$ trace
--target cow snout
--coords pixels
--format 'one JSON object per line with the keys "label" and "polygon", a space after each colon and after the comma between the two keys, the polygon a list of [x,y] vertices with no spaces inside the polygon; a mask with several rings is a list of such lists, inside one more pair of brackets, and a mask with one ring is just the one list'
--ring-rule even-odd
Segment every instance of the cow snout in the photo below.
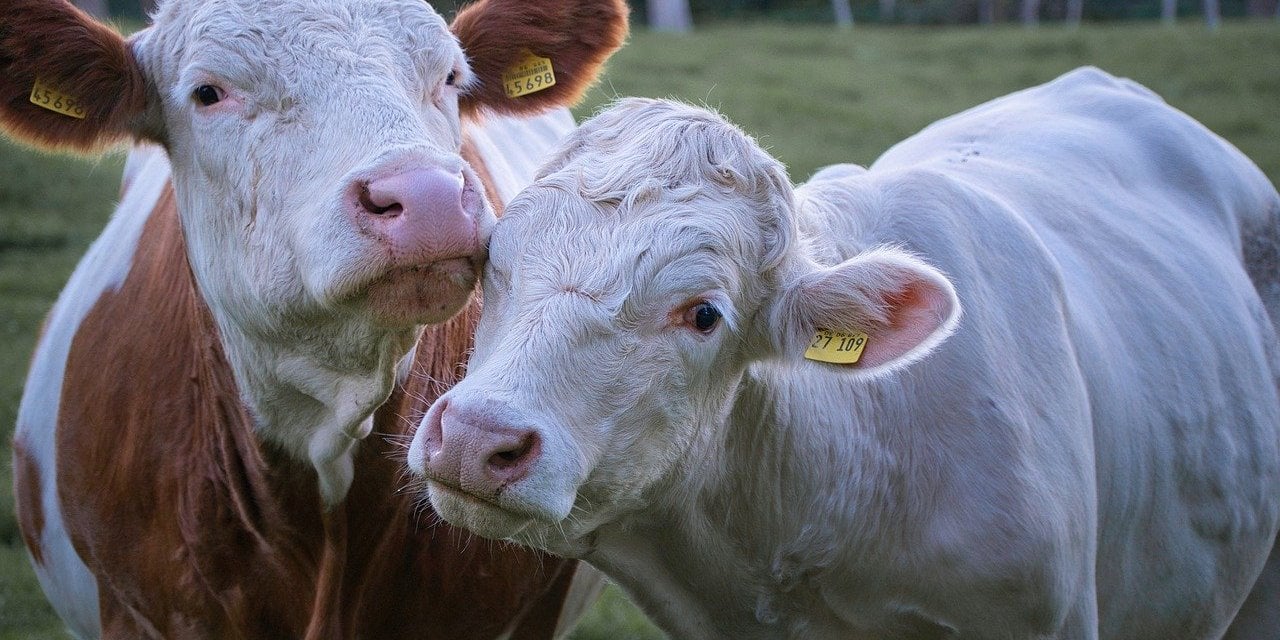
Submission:
{"label": "cow snout", "polygon": [[422,468],[427,477],[482,498],[495,499],[503,489],[527,476],[541,453],[541,438],[533,428],[511,423],[501,418],[495,410],[483,407],[469,408],[442,400],[431,408],[421,425],[424,449],[418,454],[426,457]]}
{"label": "cow snout", "polygon": [[388,251],[394,266],[410,266],[472,257],[483,251],[485,240],[478,219],[483,209],[474,185],[470,185],[462,173],[452,173],[439,168],[414,168],[355,182],[353,187],[355,198],[353,215],[358,230],[382,244]]}

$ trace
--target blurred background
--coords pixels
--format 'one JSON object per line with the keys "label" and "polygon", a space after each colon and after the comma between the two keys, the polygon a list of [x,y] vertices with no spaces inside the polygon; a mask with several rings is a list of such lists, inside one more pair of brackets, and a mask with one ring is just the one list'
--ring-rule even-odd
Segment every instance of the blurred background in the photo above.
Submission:
{"label": "blurred background", "polygon": [[[1274,183],[1280,182],[1280,20],[1276,0],[640,0],[632,2],[634,30],[629,43],[610,61],[603,79],[574,112],[581,119],[620,95],[673,97],[715,108],[751,134],[788,166],[794,181],[801,182],[823,165],[839,162],[870,163],[888,147],[938,119],[999,96],[1044,82],[1080,65],[1094,65],[1142,83],[1231,142],[1260,165]],[[108,219],[119,189],[122,152],[90,159],[36,153],[0,139],[0,639],[67,638],[37,584],[15,523],[11,490],[10,440],[26,370],[40,323],[77,261]],[[617,589],[610,589],[575,633],[575,640],[622,640],[663,638]],[[76,0],[79,5],[131,31],[143,26],[150,2],[135,0]],[[442,13],[451,14],[460,3],[433,1]]]}
{"label": "blurred background", "polygon": [[[845,25],[861,22],[884,24],[990,24],[1013,21],[1029,24],[1045,21],[1059,21],[1074,25],[1084,21],[1127,19],[1162,19],[1170,22],[1181,16],[1199,15],[1212,25],[1224,18],[1280,16],[1277,0],[902,0],[901,0],[629,0],[636,23],[658,30],[681,31],[726,20],[766,20],[799,23],[833,23]],[[142,20],[154,7],[155,0],[76,0],[75,4],[96,15]],[[430,3],[447,14],[464,2],[441,0]]]}

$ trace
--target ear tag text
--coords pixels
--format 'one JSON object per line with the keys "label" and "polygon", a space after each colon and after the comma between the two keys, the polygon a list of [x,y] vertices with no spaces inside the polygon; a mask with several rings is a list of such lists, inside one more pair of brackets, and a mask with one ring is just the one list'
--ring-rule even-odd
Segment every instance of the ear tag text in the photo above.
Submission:
{"label": "ear tag text", "polygon": [[506,71],[502,76],[504,91],[508,97],[514,98],[534,93],[548,88],[555,85],[556,81],[551,60],[529,52],[526,56]]}
{"label": "ear tag text", "polygon": [[82,103],[78,100],[46,84],[41,79],[36,78],[29,98],[30,102],[45,109],[78,119],[85,119],[86,111]]}
{"label": "ear tag text", "polygon": [[860,359],[868,339],[868,335],[862,332],[844,333],[819,329],[811,342],[804,355],[805,359],[837,364],[854,364]]}

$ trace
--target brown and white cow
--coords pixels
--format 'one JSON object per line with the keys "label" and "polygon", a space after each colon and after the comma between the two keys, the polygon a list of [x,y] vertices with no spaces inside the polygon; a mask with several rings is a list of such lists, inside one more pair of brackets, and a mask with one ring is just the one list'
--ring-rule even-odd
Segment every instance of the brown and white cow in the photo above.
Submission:
{"label": "brown and white cow", "polygon": [[432,405],[408,455],[440,516],[481,533],[585,559],[625,586],[665,629],[677,638],[1209,640],[1275,637],[1280,550],[1273,551],[1280,519],[1280,195],[1262,172],[1236,149],[1134,82],[1083,69],[938,122],[888,151],[871,167],[833,166],[794,191],[782,166],[740,130],[706,110],[663,101],[628,99],[584,123],[494,228],[484,282],[484,311],[466,378]]}
{"label": "brown and white cow", "polygon": [[582,94],[626,34],[626,7],[620,0],[482,0],[460,13],[451,26],[420,0],[172,0],[160,4],[151,27],[126,40],[60,0],[10,0],[0,10],[0,124],[10,136],[42,147],[87,152],[129,139],[143,142],[128,159],[122,202],[52,310],[33,359],[14,441],[18,518],[41,583],[58,612],[77,636],[242,638],[549,637],[566,629],[598,583],[574,564],[518,548],[485,544],[449,528],[404,494],[396,459],[415,415],[458,374],[475,318],[470,296],[497,206],[531,178],[534,160],[573,125],[564,106]]}

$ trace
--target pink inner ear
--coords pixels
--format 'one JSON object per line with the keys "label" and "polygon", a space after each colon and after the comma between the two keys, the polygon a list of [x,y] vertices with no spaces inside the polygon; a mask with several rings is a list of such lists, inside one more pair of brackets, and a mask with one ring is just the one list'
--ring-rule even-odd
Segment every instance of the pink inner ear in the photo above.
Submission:
{"label": "pink inner ear", "polygon": [[947,292],[936,283],[925,279],[909,281],[901,291],[885,296],[884,300],[888,309],[890,322],[888,326],[880,328],[870,335],[862,356],[855,366],[861,368],[871,368],[881,366],[906,355],[926,341],[938,331],[952,314],[952,301]]}

